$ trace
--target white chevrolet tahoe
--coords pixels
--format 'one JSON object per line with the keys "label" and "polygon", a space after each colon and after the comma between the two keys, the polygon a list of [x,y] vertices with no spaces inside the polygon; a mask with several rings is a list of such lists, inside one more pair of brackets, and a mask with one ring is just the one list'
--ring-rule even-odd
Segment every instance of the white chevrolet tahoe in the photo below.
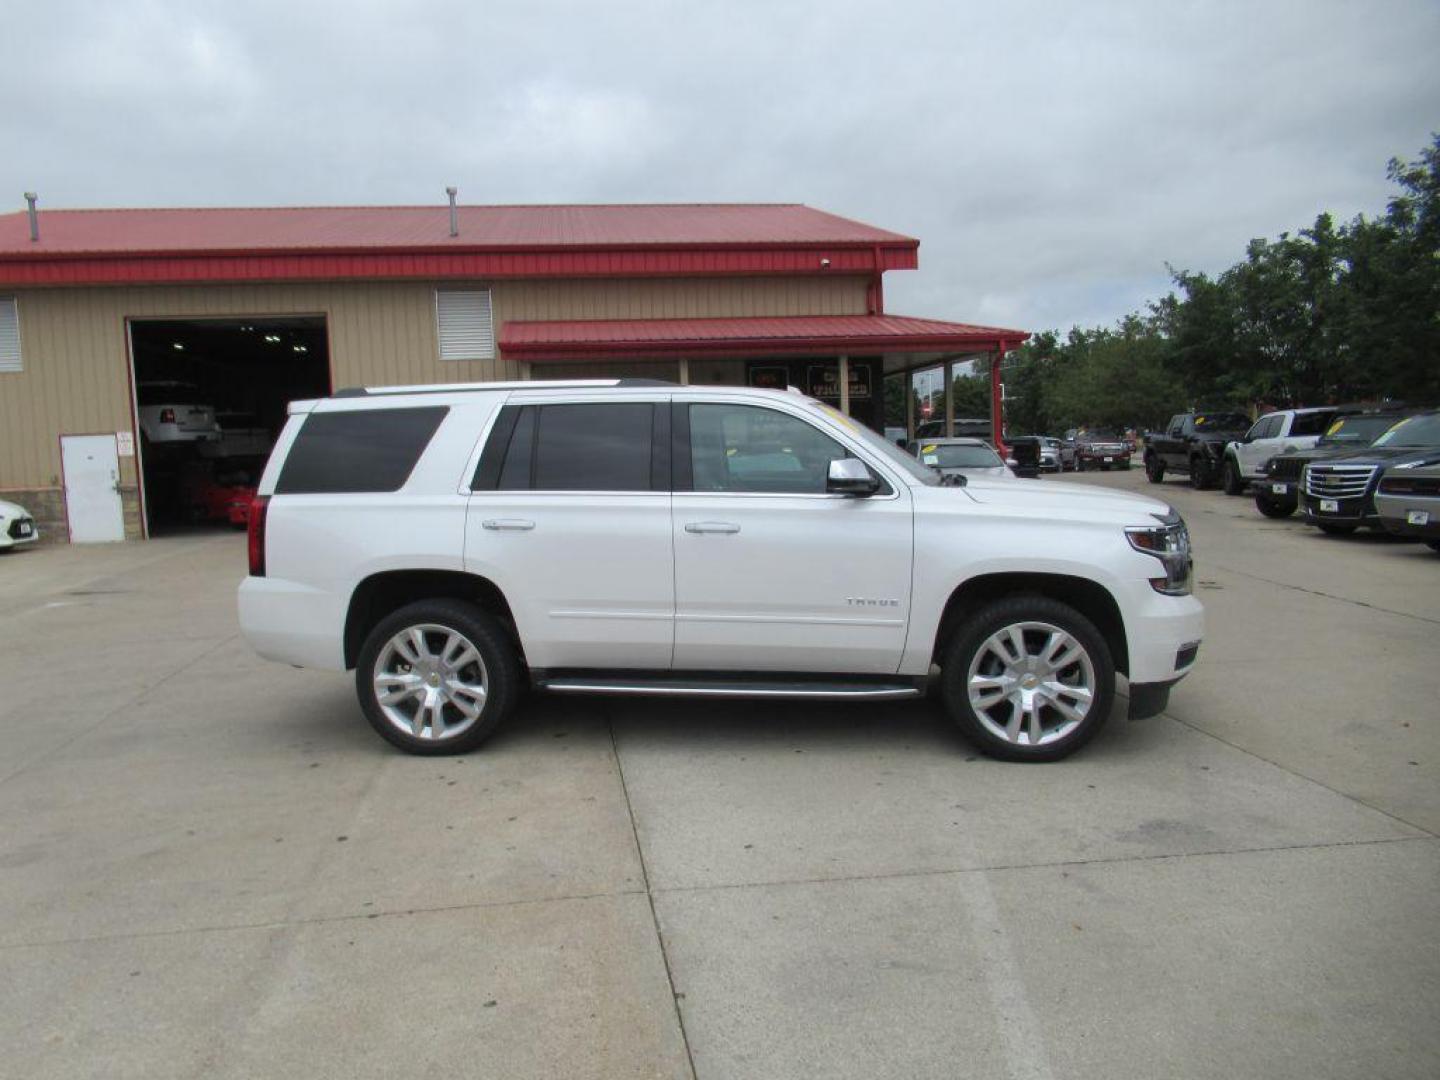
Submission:
{"label": "white chevrolet tahoe", "polygon": [[249,574],[239,589],[239,622],[260,655],[290,664],[355,672],[361,708],[378,733],[407,752],[449,754],[475,747],[514,709],[527,685],[553,692],[886,700],[922,695],[935,667],[947,709],[980,749],[997,757],[1033,761],[1060,759],[1089,740],[1112,712],[1117,672],[1127,676],[1131,717],[1153,716],[1196,659],[1204,620],[1193,596],[1187,527],[1170,507],[1147,498],[1082,485],[947,480],[871,430],[797,392],[609,380],[343,390],[330,399],[294,403],[259,486],[249,525]]}

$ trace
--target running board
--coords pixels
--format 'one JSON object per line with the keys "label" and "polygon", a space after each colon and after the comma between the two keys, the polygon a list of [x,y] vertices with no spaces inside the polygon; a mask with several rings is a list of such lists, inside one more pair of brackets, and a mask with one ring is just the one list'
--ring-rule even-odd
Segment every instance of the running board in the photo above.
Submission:
{"label": "running board", "polygon": [[824,700],[892,700],[920,697],[924,688],[913,682],[895,681],[849,682],[832,679],[826,680],[747,678],[682,678],[662,676],[642,677],[550,675],[537,672],[534,679],[534,687],[556,693],[745,698],[758,699],[774,698]]}

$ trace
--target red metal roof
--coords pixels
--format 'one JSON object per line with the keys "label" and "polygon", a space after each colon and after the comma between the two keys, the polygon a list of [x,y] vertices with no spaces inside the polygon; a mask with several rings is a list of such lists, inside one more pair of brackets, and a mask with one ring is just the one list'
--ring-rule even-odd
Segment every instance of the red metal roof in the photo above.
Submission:
{"label": "red metal roof", "polygon": [[40,241],[31,242],[26,212],[0,215],[0,283],[37,285],[130,282],[359,278],[817,272],[826,257],[831,272],[872,272],[917,266],[915,239],[801,205],[791,204],[460,206],[458,236],[450,237],[447,206],[188,209],[40,210]]}
{"label": "red metal roof", "polygon": [[503,324],[498,344],[506,356],[533,361],[686,356],[748,356],[802,353],[955,351],[1014,348],[1030,336],[1026,331],[893,315],[850,315],[649,320],[548,321],[508,321]]}

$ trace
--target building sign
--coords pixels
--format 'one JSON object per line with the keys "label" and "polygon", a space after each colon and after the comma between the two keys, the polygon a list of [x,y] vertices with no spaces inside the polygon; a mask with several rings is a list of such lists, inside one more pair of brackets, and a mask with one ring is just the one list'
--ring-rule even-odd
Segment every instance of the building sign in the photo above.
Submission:
{"label": "building sign", "polygon": [[120,431],[116,433],[118,457],[135,457],[134,438],[132,431]]}
{"label": "building sign", "polygon": [[751,387],[778,390],[786,390],[789,383],[789,369],[785,366],[759,366],[750,368],[749,377]]}
{"label": "building sign", "polygon": [[[841,397],[838,365],[810,365],[807,370],[807,392],[809,396],[824,400],[838,401]],[[849,397],[852,402],[867,400],[871,397],[871,369],[867,366],[852,363],[849,367]]]}

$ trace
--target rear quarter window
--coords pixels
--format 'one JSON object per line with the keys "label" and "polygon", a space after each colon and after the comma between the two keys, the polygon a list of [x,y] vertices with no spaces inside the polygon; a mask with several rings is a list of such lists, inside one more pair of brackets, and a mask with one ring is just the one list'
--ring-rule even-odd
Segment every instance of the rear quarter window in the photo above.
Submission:
{"label": "rear quarter window", "polygon": [[276,482],[276,494],[377,493],[398,491],[405,483],[448,411],[447,406],[311,413],[297,435]]}

